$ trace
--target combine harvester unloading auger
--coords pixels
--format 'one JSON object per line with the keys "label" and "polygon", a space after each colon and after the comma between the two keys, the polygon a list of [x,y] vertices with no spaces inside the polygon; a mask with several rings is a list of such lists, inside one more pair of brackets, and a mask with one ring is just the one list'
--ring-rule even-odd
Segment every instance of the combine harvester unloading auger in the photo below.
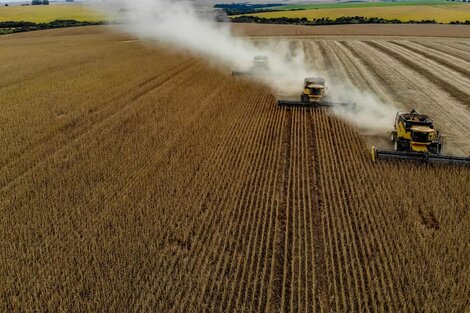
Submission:
{"label": "combine harvester unloading auger", "polygon": [[470,157],[442,155],[441,152],[443,144],[442,137],[439,131],[435,129],[432,121],[429,116],[420,113],[413,109],[410,113],[397,113],[394,126],[394,130],[391,134],[391,139],[394,146],[394,151],[379,150],[372,146],[372,160],[375,161],[381,159],[393,159],[417,161],[428,163],[440,163],[447,164],[470,165]]}
{"label": "combine harvester unloading auger", "polygon": [[347,103],[333,102],[329,101],[330,97],[326,83],[326,80],[323,78],[313,77],[309,77],[304,79],[304,87],[299,100],[278,100],[277,102],[278,106],[285,107],[324,107],[343,106],[354,107],[354,103]]}

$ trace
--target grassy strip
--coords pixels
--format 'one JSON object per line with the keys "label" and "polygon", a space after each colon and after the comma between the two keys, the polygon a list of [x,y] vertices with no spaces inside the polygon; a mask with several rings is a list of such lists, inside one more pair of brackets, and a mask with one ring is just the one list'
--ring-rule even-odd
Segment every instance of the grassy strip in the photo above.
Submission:
{"label": "grassy strip", "polygon": [[55,20],[48,23],[37,23],[22,21],[18,22],[12,21],[0,22],[0,35],[22,32],[32,31],[57,28],[74,27],[82,26],[99,25],[107,24],[109,22],[99,21],[88,21],[66,20]]}
{"label": "grassy strip", "polygon": [[404,6],[431,5],[440,5],[459,4],[459,2],[451,2],[444,0],[425,0],[421,1],[416,1],[376,2],[355,2],[337,3],[315,4],[295,4],[275,7],[271,7],[272,10],[300,10],[323,9],[350,8],[358,8],[381,7]]}

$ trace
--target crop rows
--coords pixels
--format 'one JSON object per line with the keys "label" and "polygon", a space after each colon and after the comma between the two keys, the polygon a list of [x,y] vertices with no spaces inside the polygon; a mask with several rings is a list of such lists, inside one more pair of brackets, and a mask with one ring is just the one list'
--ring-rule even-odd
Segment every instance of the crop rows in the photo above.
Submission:
{"label": "crop rows", "polygon": [[[277,108],[271,90],[259,84],[228,76],[195,57],[179,54],[167,47],[152,47],[94,28],[6,36],[0,43],[9,47],[0,52],[6,67],[0,69],[0,98],[2,126],[0,172],[0,312],[49,311],[255,312],[369,312],[388,311],[463,312],[469,308],[469,234],[470,172],[465,168],[389,162],[371,163],[368,144],[355,128],[323,109]],[[412,104],[434,115],[456,151],[468,151],[469,103],[462,95],[469,92],[467,66],[470,56],[470,48],[464,41],[440,40],[298,40],[310,61],[335,76],[408,109]],[[37,55],[27,59],[28,69],[13,61],[30,49],[29,44],[51,52],[59,45],[65,55],[54,64]],[[454,73],[458,79],[451,89],[447,88]],[[2,75],[8,72],[20,72],[18,76]]]}

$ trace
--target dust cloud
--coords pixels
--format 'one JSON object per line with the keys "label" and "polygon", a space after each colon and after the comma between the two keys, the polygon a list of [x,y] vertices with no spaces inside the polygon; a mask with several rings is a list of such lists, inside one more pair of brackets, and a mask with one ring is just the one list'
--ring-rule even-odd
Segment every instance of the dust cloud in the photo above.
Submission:
{"label": "dust cloud", "polygon": [[[229,23],[217,23],[208,14],[204,14],[193,2],[169,0],[95,0],[90,3],[96,8],[113,18],[119,16],[121,27],[123,31],[131,33],[141,39],[163,42],[205,57],[214,65],[243,71],[249,70],[255,56],[267,56],[269,60],[269,68],[266,72],[256,74],[253,78],[272,88],[278,96],[289,94],[299,96],[303,85],[304,77],[321,76],[305,59],[303,50],[298,45],[294,47],[286,41],[272,40],[253,41],[247,38],[232,36]],[[334,108],[335,113],[356,125],[361,129],[371,132],[381,132],[389,129],[396,111],[393,107],[382,102],[376,96],[361,91],[353,86],[340,82],[329,82],[330,88],[333,92],[336,101],[354,102],[356,106],[352,108],[342,107]]]}
{"label": "dust cloud", "polygon": [[348,83],[331,80],[331,87],[333,91],[332,97],[334,102],[345,102],[352,103],[354,106],[337,106],[333,107],[333,112],[344,119],[348,121],[358,128],[365,135],[373,136],[378,135],[384,135],[388,136],[389,132],[393,126],[394,119],[397,111],[396,107],[390,104],[387,104],[374,94],[366,91],[362,91]]}

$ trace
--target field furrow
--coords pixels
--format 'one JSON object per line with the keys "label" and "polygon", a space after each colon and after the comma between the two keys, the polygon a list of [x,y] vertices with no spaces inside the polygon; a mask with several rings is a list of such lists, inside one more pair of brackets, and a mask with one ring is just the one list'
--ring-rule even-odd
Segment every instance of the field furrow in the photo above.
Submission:
{"label": "field furrow", "polygon": [[[246,242],[246,235],[250,230],[249,225],[257,221],[246,214],[252,214],[254,208],[248,206],[246,202],[249,196],[249,192],[256,184],[259,179],[260,173],[253,170],[261,166],[258,159],[253,158],[261,153],[263,136],[267,135],[260,130],[261,124],[256,123],[247,116],[250,124],[243,127],[249,127],[252,131],[253,141],[252,145],[258,148],[255,150],[246,150],[245,161],[247,168],[247,172],[239,178],[244,182],[239,193],[232,194],[232,201],[225,204],[230,206],[233,200],[233,211],[238,213],[227,221],[229,226],[224,228],[229,231],[222,238],[227,239],[222,251],[227,250],[224,255],[227,255],[219,265],[220,269],[215,272],[221,274],[220,283],[226,279],[233,282],[233,276],[239,277],[241,273],[240,265],[242,260],[241,257],[245,255],[247,247],[243,244]],[[222,284],[217,288],[224,288],[211,296],[216,297],[220,297],[220,302],[212,302],[212,304],[220,303],[220,305],[225,306],[231,305],[231,301],[234,293],[238,285],[233,283]],[[252,110],[259,110],[264,106],[255,106],[251,105]],[[256,90],[252,91],[251,100],[256,96]],[[253,104],[253,101],[246,102]],[[244,250],[244,253],[239,252]]]}
{"label": "field furrow", "polygon": [[[420,43],[408,41],[391,41],[395,44],[410,50],[417,54],[429,59],[435,62],[445,68],[451,70],[460,75],[468,80],[470,77],[470,62],[461,56],[455,56],[451,53],[449,53],[449,47],[445,47],[446,51],[442,51],[431,46],[431,47],[424,45]],[[453,78],[453,80],[459,79],[457,75],[457,78]]]}
{"label": "field furrow", "polygon": [[309,113],[309,124],[310,128],[307,134],[310,156],[308,160],[312,170],[311,183],[312,206],[310,206],[311,222],[311,228],[313,232],[312,241],[314,256],[314,288],[313,288],[315,300],[315,311],[331,311],[330,302],[332,295],[327,275],[328,265],[326,256],[325,213],[325,206],[323,192],[325,178],[322,174],[321,161],[321,143],[322,133],[319,129],[320,114],[312,112]]}
{"label": "field furrow", "polygon": [[421,57],[415,53],[411,52],[406,53],[403,49],[389,42],[381,42],[369,41],[368,44],[373,47],[387,54],[392,56],[402,64],[402,66],[408,67],[419,73],[425,74],[426,78],[434,84],[436,88],[440,89],[451,97],[462,104],[466,105],[466,101],[470,98],[470,93],[467,91],[468,85],[465,80],[460,84],[458,80],[454,81],[453,76],[441,67],[437,66],[431,61]]}
{"label": "field furrow", "polygon": [[[272,141],[274,133],[272,127],[265,125],[267,132],[263,134],[262,140],[259,145],[260,149],[258,159],[261,160],[261,164],[257,166],[257,171],[259,176],[258,180],[254,182],[251,188],[251,195],[244,207],[256,209],[257,215],[248,219],[253,223],[257,223],[251,227],[248,243],[245,245],[247,250],[245,259],[242,266],[243,270],[237,292],[238,296],[234,307],[238,308],[242,306],[242,311],[245,310],[246,302],[249,298],[247,295],[250,291],[250,287],[255,284],[258,277],[253,275],[255,262],[254,260],[259,252],[264,248],[265,242],[260,242],[258,234],[263,228],[260,228],[267,216],[267,212],[262,209],[266,200],[265,195],[270,195],[268,191],[270,187],[271,180],[267,179],[273,171],[277,164],[272,160],[275,154],[276,148]],[[254,102],[254,106],[263,107],[269,101]],[[239,301],[244,301],[241,305]],[[266,120],[274,120],[270,118]],[[262,213],[264,215],[258,215]]]}
{"label": "field furrow", "polygon": [[[469,94],[467,91],[470,85],[470,72],[468,69],[468,64],[460,62],[458,59],[454,60],[440,56],[436,53],[430,53],[424,49],[416,48],[409,44],[399,41],[390,41],[388,44],[390,48],[400,52],[400,54],[408,56],[415,62],[434,73],[440,79],[452,85],[460,90],[460,92],[467,95],[465,99],[469,99]],[[449,92],[455,92],[452,88]]]}
{"label": "field furrow", "polygon": [[268,291],[266,311],[280,310],[281,305],[285,305],[282,296],[285,292],[284,288],[286,256],[286,252],[285,248],[288,222],[286,214],[287,202],[289,171],[290,165],[292,122],[292,113],[288,110],[282,110],[284,119],[283,130],[281,138],[279,175],[276,182],[275,197],[276,195],[276,207],[274,224],[273,245],[273,252],[271,257],[271,261],[268,284],[269,288]]}
{"label": "field furrow", "polygon": [[468,50],[466,51],[459,46],[454,43],[449,41],[447,42],[422,41],[421,41],[413,43],[431,49],[438,51],[442,53],[450,55],[452,57],[460,59],[461,61],[470,62],[470,51]]}
{"label": "field furrow", "polygon": [[[199,229],[204,236],[209,237],[204,241],[204,251],[195,256],[201,264],[196,263],[191,266],[190,271],[198,268],[203,272],[208,272],[212,270],[208,261],[211,258],[218,258],[220,253],[225,253],[219,250],[220,244],[220,240],[227,237],[221,236],[216,236],[215,234],[223,234],[223,230],[231,217],[231,214],[221,214],[225,211],[215,209],[222,205],[226,201],[233,201],[232,197],[237,195],[240,189],[235,186],[230,186],[229,182],[220,176],[216,176],[220,184],[208,190],[208,196],[203,201],[201,205],[207,209],[205,210],[213,216],[207,226],[210,226],[217,222],[221,228],[213,235],[207,233],[205,226]],[[239,146],[239,143],[245,140],[250,143],[255,134],[249,134],[250,138],[246,138],[230,135],[239,126],[235,123],[227,131],[221,139],[227,144],[221,146],[216,155],[220,155],[218,167],[215,163],[212,173],[222,172],[231,173],[237,181],[247,174],[246,169],[246,163],[244,157],[248,151],[234,153],[233,147]],[[248,110],[237,110],[237,114],[233,113],[236,120],[242,120],[248,117],[246,114]],[[201,286],[195,284],[191,287],[200,289],[203,295],[209,282],[206,278]],[[246,170],[240,170],[233,172],[233,165],[236,168],[243,168]],[[217,197],[217,190],[221,190],[221,196]],[[193,299],[196,304],[202,299]]]}
{"label": "field furrow", "polygon": [[[206,261],[206,259],[209,249],[212,245],[216,245],[215,241],[217,238],[212,234],[207,233],[206,228],[218,222],[216,221],[221,218],[220,211],[216,210],[211,210],[213,204],[216,207],[221,204],[221,201],[226,201],[225,197],[230,189],[229,188],[228,182],[219,177],[209,177],[205,179],[210,182],[214,181],[218,183],[208,187],[207,188],[206,196],[198,198],[200,202],[194,207],[201,206],[212,216],[204,216],[200,222],[194,225],[203,225],[195,231],[195,239],[201,237],[200,242],[203,243],[202,251],[197,254],[194,255],[195,262],[188,264],[187,272],[191,272],[195,269],[199,269],[206,268],[207,264],[202,263]],[[213,163],[207,166],[218,168],[222,171],[230,171],[227,167],[231,165],[230,157],[233,156],[233,157],[237,156],[237,160],[233,160],[239,163],[239,154],[230,154],[226,146],[217,151],[215,151],[216,155],[221,155],[218,165]],[[227,143],[236,145],[239,138],[229,137],[230,131],[236,129],[237,125],[232,125],[228,132],[223,134],[228,139],[232,139]],[[215,199],[214,196],[209,196],[218,190],[225,191],[225,196],[220,198]],[[176,290],[179,290],[179,294],[175,301],[178,305],[178,299],[184,297],[183,286],[181,286]],[[190,289],[197,288],[199,287],[196,285],[191,285]],[[177,305],[174,309],[177,311],[182,308]],[[239,118],[244,118],[239,114],[233,114]],[[217,171],[209,171],[206,173],[214,173]],[[187,298],[182,298],[181,301],[187,300]],[[223,101],[222,97],[219,101]],[[184,302],[181,306],[184,307]],[[196,253],[197,250],[192,252]]]}

